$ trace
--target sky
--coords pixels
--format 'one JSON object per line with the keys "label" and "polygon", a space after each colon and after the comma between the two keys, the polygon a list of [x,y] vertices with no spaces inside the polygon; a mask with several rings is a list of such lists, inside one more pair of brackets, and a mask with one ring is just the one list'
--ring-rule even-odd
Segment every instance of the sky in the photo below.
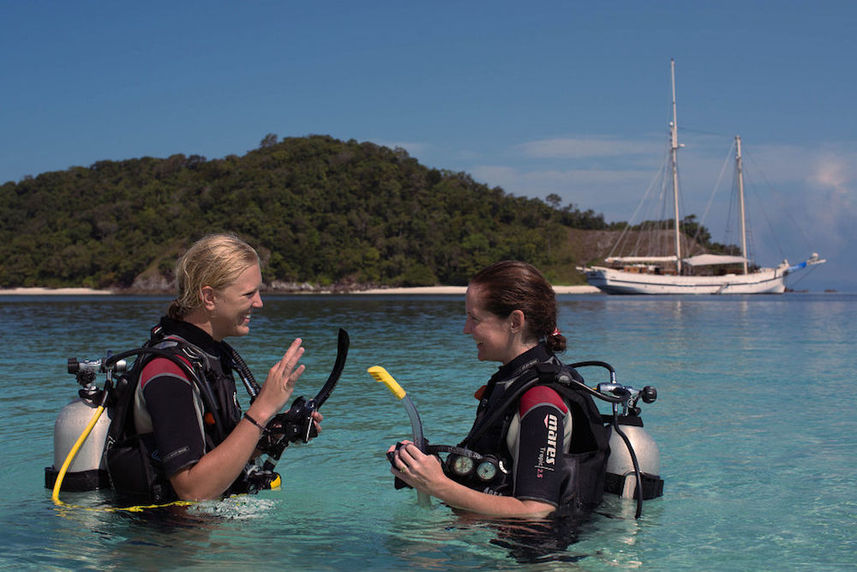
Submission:
{"label": "sky", "polygon": [[253,150],[269,132],[282,138],[318,134],[403,148],[426,167],[468,172],[475,180],[517,196],[543,198],[556,193],[564,204],[603,214],[607,221],[630,221],[664,161],[671,110],[670,60],[675,59],[682,214],[697,214],[718,242],[735,238],[725,233],[731,176],[722,174],[735,135],[742,137],[755,261],[770,267],[784,258],[796,263],[816,251],[829,263],[795,276],[788,284],[799,289],[857,292],[857,63],[857,3],[849,0],[783,1],[465,1],[157,1],[143,2],[0,0],[0,183],[106,160],[197,154],[212,159]]}

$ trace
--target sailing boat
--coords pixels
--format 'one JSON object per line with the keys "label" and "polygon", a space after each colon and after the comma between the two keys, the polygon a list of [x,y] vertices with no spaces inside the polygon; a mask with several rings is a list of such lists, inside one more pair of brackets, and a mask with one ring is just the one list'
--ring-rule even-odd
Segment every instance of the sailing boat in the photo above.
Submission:
{"label": "sailing boat", "polygon": [[687,294],[780,294],[785,292],[785,276],[806,267],[827,262],[815,253],[805,261],[792,266],[786,259],[775,268],[755,268],[748,261],[744,202],[743,169],[740,136],[736,137],[736,165],[741,241],[741,255],[701,254],[687,258],[682,258],[682,244],[680,228],[677,153],[680,146],[678,142],[675,88],[675,61],[671,60],[672,106],[672,120],[670,124],[670,164],[674,220],[673,229],[673,252],[665,256],[618,256],[605,259],[606,266],[592,266],[583,269],[589,284],[608,294],[660,294],[664,295]]}

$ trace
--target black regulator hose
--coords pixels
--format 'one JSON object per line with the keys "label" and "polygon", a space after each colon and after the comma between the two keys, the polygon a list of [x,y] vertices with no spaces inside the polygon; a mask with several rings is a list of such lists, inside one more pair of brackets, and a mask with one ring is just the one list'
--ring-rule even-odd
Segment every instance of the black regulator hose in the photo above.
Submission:
{"label": "black regulator hose", "polygon": [[639,519],[641,515],[643,500],[642,479],[638,461],[634,450],[628,437],[619,427],[617,416],[614,412],[612,420],[612,425],[613,429],[623,440],[629,452],[633,464],[636,483],[635,493],[637,502],[637,506],[635,515],[635,519]]}
{"label": "black regulator hose", "polygon": [[261,388],[246,363],[237,351],[225,342],[221,342],[223,346],[227,349],[239,375],[250,397],[252,402],[260,392]]}
{"label": "black regulator hose", "polygon": [[[579,389],[603,401],[611,403],[621,403],[625,398],[621,396],[610,396],[588,386],[586,384],[572,378],[570,381]],[[601,367],[608,370],[610,377],[610,382],[615,384],[615,370],[612,365],[606,362],[594,360],[584,361],[568,364],[568,367],[575,369],[585,367]]]}

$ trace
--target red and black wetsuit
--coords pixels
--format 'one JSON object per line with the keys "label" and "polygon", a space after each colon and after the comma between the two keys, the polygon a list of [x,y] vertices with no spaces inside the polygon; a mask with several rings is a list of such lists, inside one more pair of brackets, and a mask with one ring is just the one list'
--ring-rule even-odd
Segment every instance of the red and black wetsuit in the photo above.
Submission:
{"label": "red and black wetsuit", "polygon": [[[582,382],[578,372],[564,366],[554,354],[543,345],[538,345],[501,367],[489,381],[482,395],[473,428],[460,446],[484,455],[491,455],[503,460],[510,473],[504,481],[491,487],[472,487],[485,492],[544,502],[558,507],[569,505],[578,508],[596,506],[601,498],[607,451],[607,437],[598,411],[590,396],[553,381],[561,370]],[[525,384],[532,385],[519,398],[514,397]]]}
{"label": "red and black wetsuit", "polygon": [[204,331],[189,323],[164,317],[155,329],[152,347],[175,351],[177,356],[191,367],[198,366],[203,379],[191,380],[183,369],[171,360],[163,357],[154,357],[145,362],[141,372],[134,399],[134,423],[137,433],[150,439],[153,444],[153,456],[160,459],[160,468],[167,478],[196,463],[208,452],[218,445],[236,426],[241,417],[231,365],[231,354],[222,343],[216,341]]}

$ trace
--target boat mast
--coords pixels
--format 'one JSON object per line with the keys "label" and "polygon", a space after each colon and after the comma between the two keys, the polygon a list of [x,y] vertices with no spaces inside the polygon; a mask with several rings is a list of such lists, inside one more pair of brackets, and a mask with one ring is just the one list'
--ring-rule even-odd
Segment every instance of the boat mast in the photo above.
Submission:
{"label": "boat mast", "polygon": [[742,255],[744,259],[743,266],[743,270],[744,274],[748,274],[748,257],[746,239],[745,209],[744,200],[743,168],[741,146],[741,140],[740,136],[735,136],[736,146],[736,164],[740,212],[741,236],[742,242],[741,241]]}
{"label": "boat mast", "polygon": [[676,271],[679,276],[682,271],[680,239],[679,224],[679,204],[678,197],[679,191],[678,184],[677,161],[677,151],[679,148],[677,132],[677,121],[675,79],[675,60],[671,58],[672,111],[673,118],[670,124],[671,144],[671,164],[673,184],[674,206],[674,226],[676,265]]}

